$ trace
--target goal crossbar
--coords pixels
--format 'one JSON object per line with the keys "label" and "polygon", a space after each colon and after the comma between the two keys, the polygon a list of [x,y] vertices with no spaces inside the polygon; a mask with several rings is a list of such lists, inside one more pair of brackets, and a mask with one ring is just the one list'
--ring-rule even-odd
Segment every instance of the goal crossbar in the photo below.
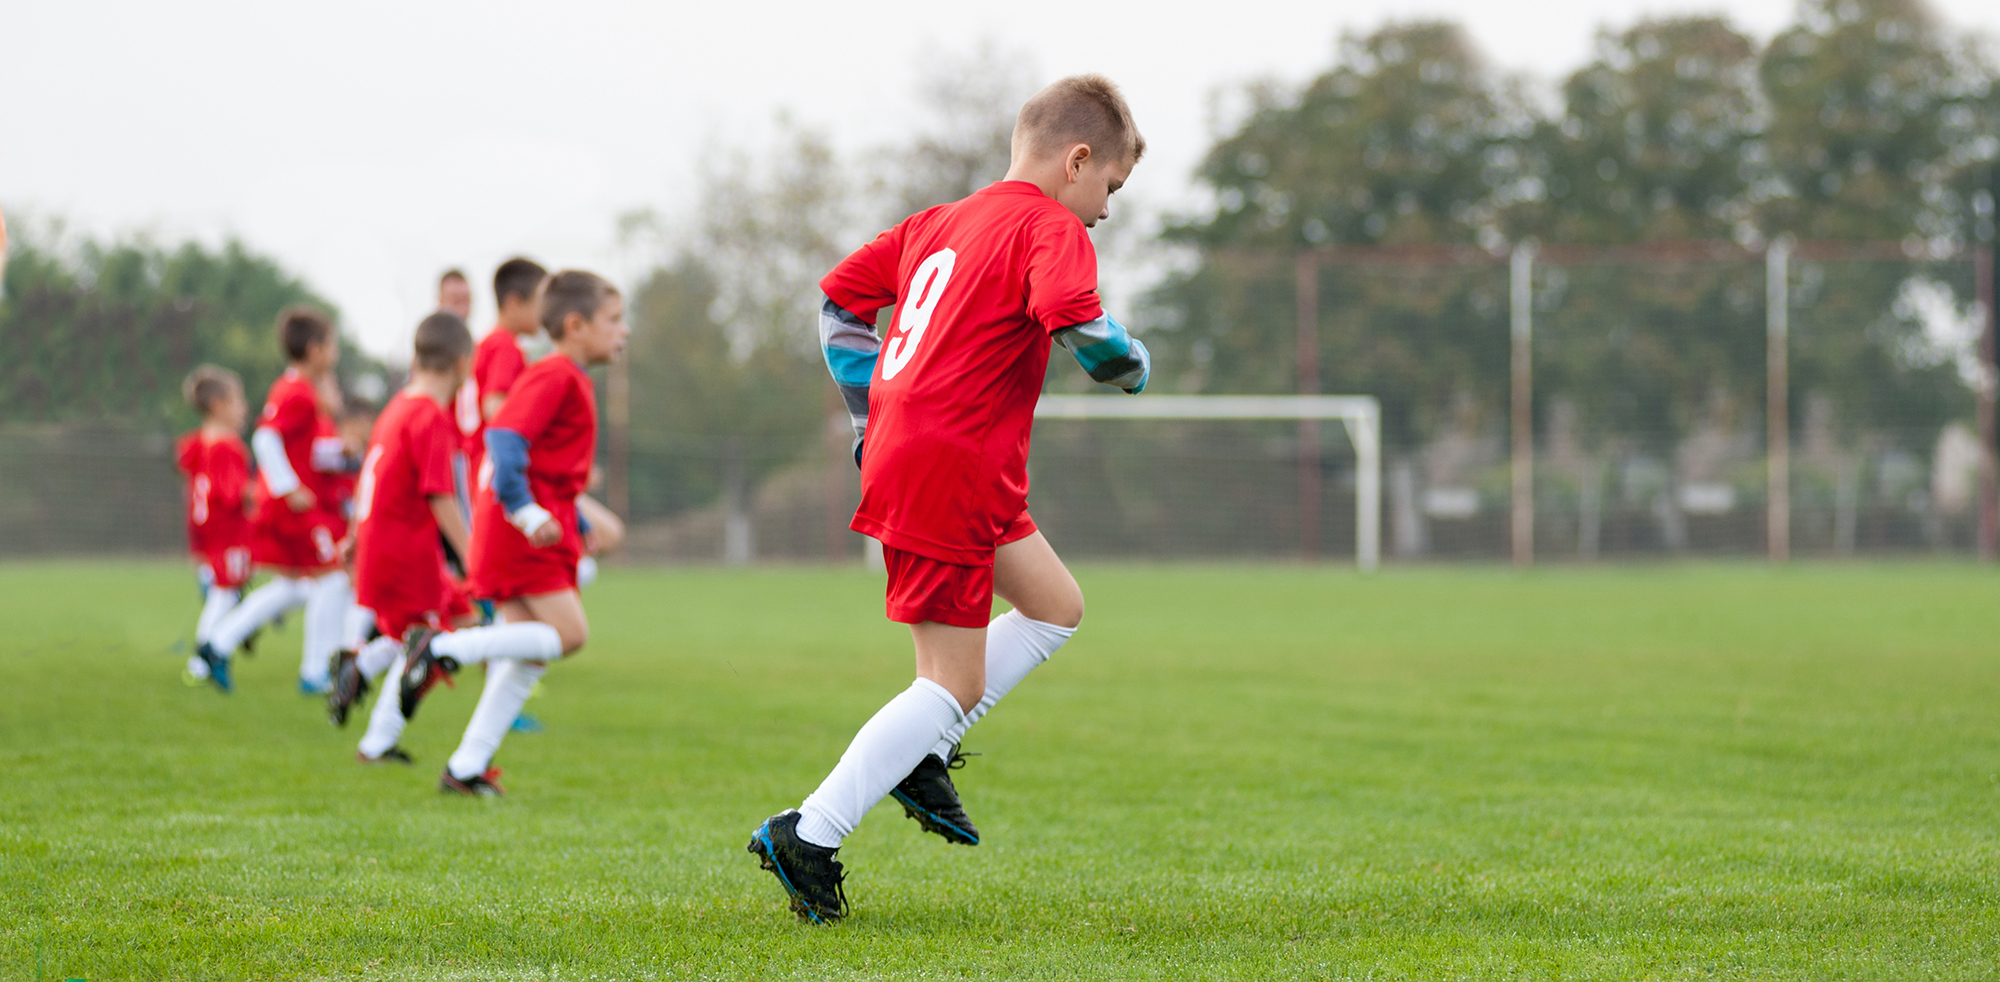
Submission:
{"label": "goal crossbar", "polygon": [[1356,564],[1363,571],[1374,571],[1379,561],[1380,479],[1380,403],[1375,397],[1326,395],[1260,396],[1189,395],[1128,397],[1043,395],[1034,413],[1038,419],[1108,419],[1341,420],[1357,455],[1356,506]]}

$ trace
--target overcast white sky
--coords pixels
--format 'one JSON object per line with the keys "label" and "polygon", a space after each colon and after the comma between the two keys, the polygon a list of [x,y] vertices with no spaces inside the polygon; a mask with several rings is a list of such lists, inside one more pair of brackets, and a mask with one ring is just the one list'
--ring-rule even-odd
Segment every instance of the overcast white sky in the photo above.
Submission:
{"label": "overcast white sky", "polygon": [[[674,217],[692,211],[695,154],[717,142],[758,145],[781,108],[851,151],[895,140],[909,114],[916,70],[938,51],[966,52],[983,38],[1034,57],[1044,77],[1100,70],[1123,84],[1152,147],[1132,189],[1157,207],[1190,201],[1189,173],[1210,139],[1212,94],[1258,76],[1300,81],[1330,63],[1337,34],[1371,29],[1388,17],[1448,16],[1464,23],[1497,66],[1553,80],[1587,60],[1594,31],[1651,14],[1721,11],[1713,0],[1354,0],[1342,3],[1254,0],[1193,4],[1105,0],[1084,4],[1027,0],[991,5],[865,0],[845,4],[780,0],[692,4],[574,0],[559,7],[513,0],[297,4],[250,0],[13,3],[4,15],[5,55],[0,58],[0,204],[11,216],[62,217],[92,232],[145,232],[162,239],[240,237],[297,270],[342,308],[347,328],[375,352],[395,354],[433,301],[436,274],[456,264],[482,284],[498,260],[519,252],[553,265],[586,265],[630,275],[644,258],[618,254],[615,217],[644,206]],[[1791,20],[1793,0],[1729,0],[1733,21],[1763,39]],[[1949,23],[2000,35],[2000,4],[1990,0],[1932,0]],[[492,298],[479,288],[475,322],[491,318]]]}

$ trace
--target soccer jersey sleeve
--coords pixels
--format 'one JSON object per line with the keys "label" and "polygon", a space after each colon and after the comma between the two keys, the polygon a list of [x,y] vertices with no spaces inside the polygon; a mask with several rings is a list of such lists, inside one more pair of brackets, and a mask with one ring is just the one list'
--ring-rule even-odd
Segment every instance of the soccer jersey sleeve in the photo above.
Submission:
{"label": "soccer jersey sleeve", "polygon": [[488,425],[509,430],[531,443],[542,434],[566,401],[572,382],[568,373],[544,372],[526,380],[513,393]]}
{"label": "soccer jersey sleeve", "polygon": [[1083,225],[1066,213],[1044,219],[1028,232],[1025,285],[1027,313],[1051,335],[1060,329],[1090,323],[1104,316],[1097,286],[1098,266],[1094,248]]}
{"label": "soccer jersey sleeve", "polygon": [[478,383],[482,399],[486,396],[509,394],[526,366],[526,359],[517,342],[510,340],[503,346],[497,346]]}
{"label": "soccer jersey sleeve", "polygon": [[1132,337],[1126,329],[1107,314],[1085,324],[1062,328],[1054,332],[1054,340],[1068,349],[1093,380],[1118,387],[1133,395],[1142,392],[1150,378],[1150,355],[1141,341]]}

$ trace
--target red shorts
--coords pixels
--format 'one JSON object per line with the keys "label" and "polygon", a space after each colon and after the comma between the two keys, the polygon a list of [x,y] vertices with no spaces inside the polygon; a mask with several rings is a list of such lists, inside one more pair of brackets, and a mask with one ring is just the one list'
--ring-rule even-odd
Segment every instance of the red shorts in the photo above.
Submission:
{"label": "red shorts", "polygon": [[[990,621],[993,596],[993,564],[974,566],[947,563],[901,549],[885,546],[883,552],[888,575],[886,613],[891,621],[913,624],[929,621],[967,628],[985,628]],[[995,546],[1023,539],[1038,529],[1025,509],[1010,525]]]}
{"label": "red shorts", "polygon": [[201,571],[200,576],[206,585],[227,589],[238,589],[248,581],[251,564],[250,550],[247,544],[210,550],[195,554],[194,558]]}
{"label": "red shorts", "polygon": [[472,595],[498,601],[577,590],[577,564],[583,551],[577,528],[574,504],[557,502],[549,511],[564,533],[556,544],[540,548],[531,545],[525,535],[508,522],[498,502],[484,495],[474,514],[469,583]]}
{"label": "red shorts", "polygon": [[436,628],[442,628],[446,626],[437,610],[402,610],[386,609],[376,611],[376,626],[383,636],[399,641],[403,640],[406,633],[413,627],[421,625]]}
{"label": "red shorts", "polygon": [[325,570],[339,565],[338,543],[348,529],[344,519],[317,509],[301,513],[293,513],[281,498],[264,502],[256,519],[250,550],[251,557],[258,565],[290,570]]}

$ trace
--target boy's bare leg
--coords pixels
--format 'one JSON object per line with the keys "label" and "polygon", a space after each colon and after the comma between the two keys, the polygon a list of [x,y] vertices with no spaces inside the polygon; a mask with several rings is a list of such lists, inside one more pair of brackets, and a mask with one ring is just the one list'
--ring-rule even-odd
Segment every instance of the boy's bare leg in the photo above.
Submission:
{"label": "boy's bare leg", "polygon": [[945,734],[931,752],[947,762],[967,729],[1070,638],[1081,621],[1085,607],[1079,585],[1039,531],[998,548],[995,557],[995,593],[1010,603],[1015,609],[994,619],[983,632],[979,684],[970,700],[960,689],[953,689],[966,713],[964,722]]}

